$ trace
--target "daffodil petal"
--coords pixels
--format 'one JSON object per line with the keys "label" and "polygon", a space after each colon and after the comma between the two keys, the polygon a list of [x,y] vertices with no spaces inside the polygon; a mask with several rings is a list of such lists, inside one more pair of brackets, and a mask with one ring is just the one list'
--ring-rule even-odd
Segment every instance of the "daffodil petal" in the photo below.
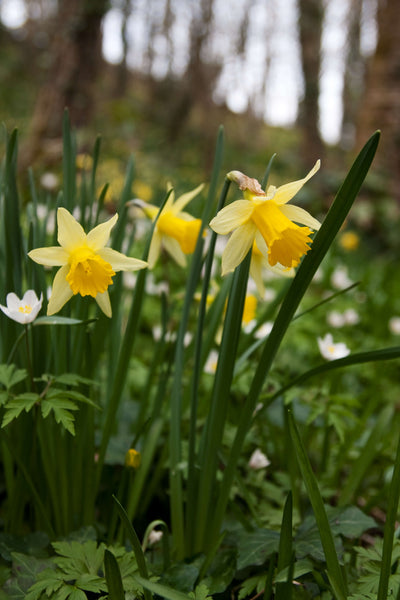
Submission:
{"label": "daffodil petal", "polygon": [[222,255],[222,276],[235,269],[240,264],[247,254],[253,243],[255,234],[257,230],[255,226],[252,222],[247,222],[236,229],[232,234],[226,246]]}
{"label": "daffodil petal", "polygon": [[112,218],[105,222],[98,225],[87,234],[86,240],[89,247],[95,251],[102,249],[107,243],[109,239],[111,231],[115,224],[118,219],[118,214],[115,214]]}
{"label": "daffodil petal", "polygon": [[265,293],[265,288],[262,274],[263,270],[263,266],[265,262],[260,254],[256,256],[253,252],[250,267],[250,275],[256,284],[257,290],[261,297],[263,297]]}
{"label": "daffodil petal", "polygon": [[182,195],[172,204],[171,209],[175,216],[176,215],[181,212],[188,203],[201,192],[204,187],[204,184],[201,184],[193,190]]}
{"label": "daffodil petal", "polygon": [[110,248],[103,248],[97,251],[97,255],[110,264],[112,268],[115,272],[120,271],[133,271],[141,269],[147,267],[147,262],[135,258],[129,257],[117,251]]}
{"label": "daffodil petal", "polygon": [[102,293],[98,293],[95,298],[96,301],[98,305],[102,311],[107,317],[111,318],[112,314],[112,310],[109,296],[108,291],[106,291]]}
{"label": "daffodil petal", "polygon": [[307,226],[312,229],[318,231],[321,226],[321,224],[318,220],[313,217],[305,210],[300,207],[293,205],[281,205],[280,209],[283,214],[292,221]]}
{"label": "daffodil petal", "polygon": [[29,252],[28,256],[37,263],[47,266],[62,266],[68,263],[69,256],[68,252],[62,247],[58,246],[52,247],[46,247],[34,249]]}
{"label": "daffodil petal", "polygon": [[166,202],[163,208],[162,213],[167,212],[171,209],[174,203],[175,199],[175,193],[172,184],[168,181],[167,188],[167,194],[169,194]]}
{"label": "daffodil petal", "polygon": [[161,250],[161,235],[156,229],[153,234],[149,250],[148,259],[148,264],[150,269],[152,269],[156,263],[159,257]]}
{"label": "daffodil petal", "polygon": [[184,267],[186,266],[186,257],[180,246],[179,242],[173,238],[167,236],[163,236],[162,243],[166,250],[172,257],[176,261],[179,266]]}
{"label": "daffodil petal", "polygon": [[254,206],[252,202],[248,200],[238,200],[220,210],[210,223],[210,227],[218,234],[226,235],[247,221],[251,216]]}
{"label": "daffodil petal", "polygon": [[57,212],[58,236],[57,238],[60,245],[68,251],[71,249],[84,243],[86,239],[86,235],[82,227],[70,213],[66,209],[61,207]]}
{"label": "daffodil petal", "polygon": [[285,204],[291,200],[298,192],[309,179],[319,170],[320,166],[320,160],[318,160],[310,171],[304,179],[303,179],[285,184],[277,188],[274,195],[273,200],[279,205]]}
{"label": "daffodil petal", "polygon": [[66,279],[66,277],[70,269],[69,265],[65,265],[60,268],[57,272],[53,281],[52,293],[48,304],[47,315],[51,316],[59,311],[73,295],[73,293]]}

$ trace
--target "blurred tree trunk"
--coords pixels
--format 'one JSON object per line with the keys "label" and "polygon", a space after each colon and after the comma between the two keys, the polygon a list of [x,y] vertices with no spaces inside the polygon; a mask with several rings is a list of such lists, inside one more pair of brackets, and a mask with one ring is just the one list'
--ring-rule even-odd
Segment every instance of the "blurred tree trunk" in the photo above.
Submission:
{"label": "blurred tree trunk", "polygon": [[348,18],[349,24],[347,38],[347,49],[344,79],[343,100],[343,112],[341,134],[341,144],[344,149],[350,149],[354,147],[356,135],[356,128],[357,116],[363,91],[365,80],[365,59],[361,53],[361,20],[362,0],[351,0]]}
{"label": "blurred tree trunk", "polygon": [[180,93],[176,97],[170,113],[168,128],[170,141],[174,140],[178,137],[194,106],[199,106],[205,113],[212,103],[212,91],[219,72],[218,68],[214,65],[204,63],[202,54],[211,31],[213,8],[213,0],[201,0],[199,7],[199,14],[193,18],[191,26],[191,42],[189,63],[184,76]]}
{"label": "blurred tree trunk", "polygon": [[304,79],[304,96],[300,105],[298,123],[302,131],[303,160],[309,165],[323,155],[323,146],[319,129],[319,102],[321,55],[321,43],[323,16],[324,12],[322,0],[299,0],[299,28],[301,48],[301,56]]}
{"label": "blurred tree trunk", "polygon": [[51,28],[52,42],[50,46],[50,63],[45,80],[38,94],[32,118],[30,136],[21,154],[21,167],[28,165],[40,154],[50,160],[52,152],[59,154],[59,143],[53,144],[54,140],[60,139],[62,132],[62,124],[64,109],[68,107],[72,126],[77,127],[85,125],[90,121],[93,110],[95,88],[94,86],[101,62],[101,21],[108,8],[108,0],[58,0],[58,11],[53,21],[48,24]]}
{"label": "blurred tree trunk", "polygon": [[128,72],[127,59],[129,47],[127,32],[128,21],[133,9],[133,4],[131,0],[124,0],[122,6],[122,20],[120,33],[122,45],[122,58],[116,69],[116,80],[113,95],[118,98],[124,95],[127,91],[128,77]]}
{"label": "blurred tree trunk", "polygon": [[358,128],[358,145],[362,145],[375,129],[381,129],[382,133],[381,144],[377,154],[377,160],[385,169],[390,177],[393,195],[400,203],[400,45],[399,41],[400,21],[400,0],[379,0],[377,17],[378,31],[378,41],[376,51],[368,64],[366,82],[366,89],[359,115]]}

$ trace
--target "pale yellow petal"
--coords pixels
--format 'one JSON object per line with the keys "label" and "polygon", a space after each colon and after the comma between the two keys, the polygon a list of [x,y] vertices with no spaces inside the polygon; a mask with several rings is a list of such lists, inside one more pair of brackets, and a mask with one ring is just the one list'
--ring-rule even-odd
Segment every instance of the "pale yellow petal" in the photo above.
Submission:
{"label": "pale yellow petal", "polygon": [[204,187],[204,184],[201,184],[193,190],[182,195],[173,203],[171,210],[176,215],[182,211],[189,202],[201,192]]}
{"label": "pale yellow petal", "polygon": [[96,253],[102,258],[102,259],[109,263],[115,272],[120,271],[133,271],[138,270],[144,268],[148,266],[147,262],[131,257],[129,257],[117,251],[110,248],[103,248]]}
{"label": "pale yellow petal", "polygon": [[148,263],[150,270],[154,267],[160,255],[161,249],[161,235],[156,229],[153,234],[150,245],[148,257]]}
{"label": "pale yellow petal", "polygon": [[175,200],[175,193],[172,184],[168,181],[167,188],[167,194],[169,193],[167,200],[163,208],[162,213],[163,213],[167,212],[171,210]]}
{"label": "pale yellow petal", "polygon": [[300,180],[288,183],[281,186],[276,189],[273,199],[278,205],[285,204],[291,200],[298,192],[309,179],[319,170],[320,166],[320,160],[318,160],[310,171],[305,178]]}
{"label": "pale yellow petal", "polygon": [[62,247],[58,246],[52,247],[46,247],[34,249],[29,252],[28,256],[37,263],[47,266],[62,266],[67,264],[69,256],[68,252]]}
{"label": "pale yellow petal", "polygon": [[118,214],[115,214],[112,218],[105,222],[98,225],[87,234],[86,240],[89,247],[95,251],[105,247],[109,239],[111,231],[115,224],[118,219]]}
{"label": "pale yellow petal", "polygon": [[186,257],[180,246],[179,242],[173,238],[168,236],[163,236],[162,240],[162,244],[166,250],[172,257],[181,267],[185,267],[187,262]]}
{"label": "pale yellow petal", "polygon": [[66,303],[73,295],[73,293],[66,279],[69,269],[69,265],[65,265],[60,268],[57,272],[53,281],[52,293],[48,304],[47,313],[50,316],[60,311],[61,309]]}
{"label": "pale yellow petal", "polygon": [[250,266],[250,275],[256,284],[257,290],[260,296],[263,297],[265,293],[265,289],[263,279],[263,267],[265,263],[264,257],[260,255],[255,255],[253,251]]}
{"label": "pale yellow petal", "polygon": [[292,221],[303,225],[307,226],[312,229],[318,231],[322,224],[305,210],[300,207],[289,204],[286,205],[281,205],[280,209],[283,214]]}
{"label": "pale yellow petal", "polygon": [[82,245],[86,239],[86,235],[82,227],[70,213],[63,207],[57,209],[58,241],[59,244],[68,251],[72,250],[74,247]]}
{"label": "pale yellow petal", "polygon": [[106,291],[102,293],[98,293],[95,298],[96,301],[98,305],[102,311],[107,317],[111,318],[112,314],[112,310],[109,296],[108,291]]}
{"label": "pale yellow petal", "polygon": [[247,200],[237,200],[220,210],[217,214],[211,221],[209,225],[216,233],[224,235],[229,233],[250,219],[254,207],[252,202]]}
{"label": "pale yellow petal", "polygon": [[235,269],[242,261],[246,256],[253,243],[257,229],[252,222],[247,222],[233,232],[222,254],[222,276]]}

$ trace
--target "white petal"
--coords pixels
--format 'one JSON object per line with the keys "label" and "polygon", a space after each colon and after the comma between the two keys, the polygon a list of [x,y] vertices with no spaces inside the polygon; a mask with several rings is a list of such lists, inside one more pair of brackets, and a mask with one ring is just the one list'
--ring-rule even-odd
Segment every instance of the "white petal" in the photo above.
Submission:
{"label": "white petal", "polygon": [[112,218],[105,222],[98,225],[88,233],[86,239],[88,246],[92,249],[96,251],[104,247],[107,243],[109,239],[111,231],[115,224],[118,219],[118,214],[115,214]]}
{"label": "white petal", "polygon": [[112,314],[112,310],[110,301],[108,291],[106,291],[102,293],[98,293],[95,298],[96,301],[98,305],[102,311],[107,317],[111,318]]}
{"label": "white petal", "polygon": [[61,207],[57,211],[58,239],[59,244],[68,251],[84,243],[86,239],[86,235],[82,227],[70,213],[66,209]]}
{"label": "white petal", "polygon": [[222,276],[235,269],[242,261],[246,256],[253,243],[255,237],[256,229],[255,225],[251,222],[248,222],[236,229],[232,234],[226,246],[222,256]]}
{"label": "white petal", "polygon": [[251,217],[254,207],[251,201],[246,200],[238,200],[220,210],[217,214],[211,221],[209,225],[216,233],[224,235],[229,233],[247,221]]}
{"label": "white petal", "polygon": [[73,295],[73,293],[66,279],[69,269],[69,265],[65,265],[60,268],[57,272],[53,281],[52,293],[49,301],[47,311],[47,315],[51,316],[59,311]]}
{"label": "white petal", "polygon": [[19,298],[14,292],[9,292],[11,293],[8,293],[6,298],[7,308],[10,310],[18,310],[19,305],[20,307],[20,302],[21,302]]}
{"label": "white petal", "polygon": [[104,260],[110,264],[114,271],[133,271],[138,270],[144,268],[148,266],[147,262],[132,257],[128,257],[124,254],[110,248],[103,248],[96,253]]}
{"label": "white petal", "polygon": [[291,200],[298,192],[309,179],[319,170],[320,166],[320,160],[318,160],[310,171],[305,178],[292,182],[285,184],[281,186],[276,189],[275,194],[273,198],[276,203],[280,205],[285,204]]}
{"label": "white petal", "polygon": [[305,225],[314,230],[318,231],[321,226],[321,224],[318,220],[313,217],[305,210],[300,207],[293,205],[281,205],[280,208],[281,212],[292,221]]}
{"label": "white petal", "polygon": [[39,303],[40,303],[41,306],[43,296],[42,293],[40,298],[39,300],[34,290],[27,290],[24,295],[22,299],[22,304],[27,304],[33,307],[35,305]]}
{"label": "white petal", "polygon": [[28,253],[28,256],[37,263],[47,266],[62,266],[67,264],[69,257],[68,253],[63,247],[55,246],[53,247],[47,247],[39,248],[32,250]]}

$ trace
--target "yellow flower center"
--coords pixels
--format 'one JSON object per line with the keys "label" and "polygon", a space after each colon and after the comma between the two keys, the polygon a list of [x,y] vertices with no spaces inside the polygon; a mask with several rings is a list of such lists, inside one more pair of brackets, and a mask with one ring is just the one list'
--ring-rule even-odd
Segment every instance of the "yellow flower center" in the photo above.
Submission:
{"label": "yellow flower center", "polygon": [[27,304],[23,306],[20,306],[18,309],[18,310],[20,313],[29,314],[32,312],[32,306],[31,306]]}
{"label": "yellow flower center", "polygon": [[160,232],[177,240],[182,250],[185,254],[189,254],[193,253],[195,248],[201,225],[201,220],[199,219],[185,220],[168,213],[161,214],[157,222],[157,227]]}
{"label": "yellow flower center", "polygon": [[268,247],[268,260],[271,266],[274,266],[277,262],[288,268],[296,267],[302,256],[307,253],[310,248],[312,241],[308,236],[313,232],[307,227],[301,227],[295,224],[283,214],[276,203],[271,200],[267,200],[256,204],[251,217],[264,239]]}
{"label": "yellow flower center", "polygon": [[112,283],[112,277],[115,273],[110,264],[103,259],[87,246],[81,246],[73,251],[70,256],[70,269],[66,277],[66,279],[70,286],[73,294],[79,294],[83,296],[89,295],[95,298],[97,294],[105,292]]}

